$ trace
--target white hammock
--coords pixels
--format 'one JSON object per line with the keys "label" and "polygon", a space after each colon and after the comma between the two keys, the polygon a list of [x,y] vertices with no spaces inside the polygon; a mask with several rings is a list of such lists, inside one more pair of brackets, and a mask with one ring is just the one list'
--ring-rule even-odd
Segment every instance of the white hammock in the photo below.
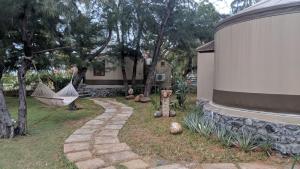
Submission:
{"label": "white hammock", "polygon": [[65,87],[58,92],[56,93],[50,89],[47,85],[44,84],[40,81],[37,87],[34,91],[31,96],[43,103],[50,106],[65,106],[70,104],[74,101],[80,96],[74,87],[71,82]]}

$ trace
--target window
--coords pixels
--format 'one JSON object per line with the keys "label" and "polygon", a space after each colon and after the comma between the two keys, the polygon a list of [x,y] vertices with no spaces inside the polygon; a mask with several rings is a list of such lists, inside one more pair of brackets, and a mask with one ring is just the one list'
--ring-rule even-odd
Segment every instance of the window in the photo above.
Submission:
{"label": "window", "polygon": [[96,63],[93,67],[94,72],[94,76],[105,76],[105,61],[101,61],[101,62]]}
{"label": "window", "polygon": [[162,68],[163,67],[165,66],[165,62],[163,60],[161,63]]}

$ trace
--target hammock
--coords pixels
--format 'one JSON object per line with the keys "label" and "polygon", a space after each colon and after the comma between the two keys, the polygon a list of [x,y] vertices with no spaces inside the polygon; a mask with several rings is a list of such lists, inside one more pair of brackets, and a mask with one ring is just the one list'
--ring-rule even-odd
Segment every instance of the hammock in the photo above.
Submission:
{"label": "hammock", "polygon": [[34,91],[31,96],[43,103],[50,106],[65,106],[70,104],[74,101],[80,96],[74,87],[71,82],[65,87],[58,92],[56,93],[52,91],[49,87],[40,81],[37,87]]}
{"label": "hammock", "polygon": [[[38,73],[39,83],[34,91],[31,96],[43,103],[50,106],[66,106],[70,104],[78,98],[79,96],[78,92],[77,92],[72,83],[72,80],[75,72],[74,72],[71,79],[70,83],[62,89],[56,93],[49,88],[48,86],[43,83]],[[34,63],[35,62],[32,62],[35,69],[38,72]]]}

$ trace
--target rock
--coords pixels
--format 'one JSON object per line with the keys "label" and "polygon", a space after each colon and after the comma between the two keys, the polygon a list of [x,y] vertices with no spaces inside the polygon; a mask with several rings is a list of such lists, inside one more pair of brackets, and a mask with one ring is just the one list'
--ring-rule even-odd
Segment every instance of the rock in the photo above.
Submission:
{"label": "rock", "polygon": [[170,110],[169,116],[171,117],[175,117],[176,116],[176,112],[174,110]]}
{"label": "rock", "polygon": [[134,93],[134,91],[131,87],[128,91],[129,96],[130,95],[133,95]]}
{"label": "rock", "polygon": [[145,103],[147,103],[151,101],[152,100],[148,97],[142,97],[141,99],[140,97],[140,102]]}
{"label": "rock", "polygon": [[125,97],[127,100],[135,99],[135,96],[133,95],[129,95]]}
{"label": "rock", "polygon": [[251,119],[246,119],[245,122],[246,125],[251,126],[253,123]]}
{"label": "rock", "polygon": [[162,115],[161,111],[157,111],[154,113],[154,117],[157,117],[155,118],[160,117],[162,116]]}
{"label": "rock", "polygon": [[178,134],[182,133],[183,130],[181,125],[180,124],[176,122],[172,122],[170,126],[170,130],[171,134]]}
{"label": "rock", "polygon": [[141,98],[143,98],[145,96],[142,94],[138,95],[134,98],[135,103],[136,102],[140,102]]}

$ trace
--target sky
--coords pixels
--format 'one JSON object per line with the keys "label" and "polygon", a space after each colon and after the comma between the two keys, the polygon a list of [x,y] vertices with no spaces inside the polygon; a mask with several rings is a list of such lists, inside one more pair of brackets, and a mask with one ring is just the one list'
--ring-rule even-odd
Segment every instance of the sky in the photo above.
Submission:
{"label": "sky", "polygon": [[218,12],[222,14],[229,14],[231,12],[230,5],[233,0],[208,0],[213,4],[214,4],[215,7]]}

